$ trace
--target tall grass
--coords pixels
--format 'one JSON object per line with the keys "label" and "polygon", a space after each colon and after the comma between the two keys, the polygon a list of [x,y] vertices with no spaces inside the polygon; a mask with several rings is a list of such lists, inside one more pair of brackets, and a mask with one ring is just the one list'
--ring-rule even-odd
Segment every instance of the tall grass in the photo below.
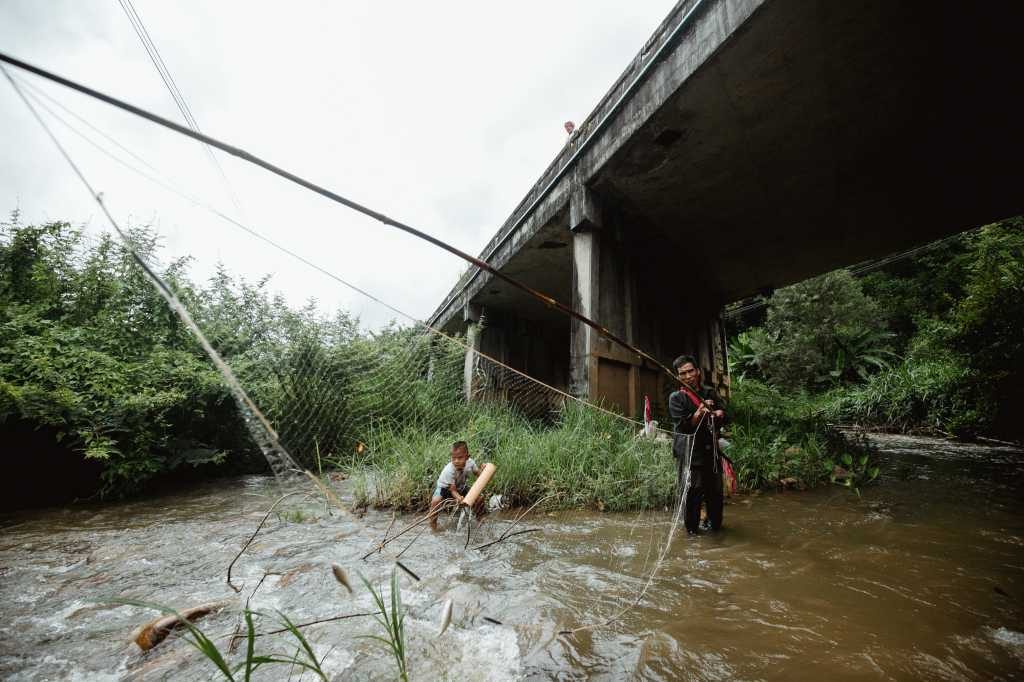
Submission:
{"label": "tall grass", "polygon": [[389,601],[390,609],[385,599],[382,589],[375,589],[365,577],[360,577],[372,596],[379,612],[374,616],[385,632],[385,636],[369,635],[364,637],[381,642],[389,648],[395,660],[399,673],[399,679],[408,682],[405,639],[405,612],[402,605],[399,581],[396,571],[392,569]]}
{"label": "tall grass", "polygon": [[[346,462],[353,470],[356,506],[390,507],[408,511],[425,509],[439,472],[449,460],[452,441],[467,440],[472,457],[480,464],[490,460],[499,467],[488,491],[501,494],[511,505],[527,505],[550,495],[549,508],[587,508],[619,512],[668,506],[675,492],[675,463],[669,442],[638,438],[634,427],[618,418],[578,404],[568,404],[552,425],[526,419],[503,405],[483,402],[469,405],[448,427],[426,431],[421,425],[377,428],[369,437],[364,457],[359,463]],[[826,463],[858,448],[827,428],[831,397],[784,392],[752,379],[735,380],[730,405],[730,457],[735,462],[740,489],[749,490],[774,486],[791,478],[808,487],[827,481],[830,473]]]}
{"label": "tall grass", "polygon": [[983,421],[983,416],[978,414],[976,397],[962,390],[969,377],[969,371],[962,363],[951,357],[931,358],[924,360],[911,356],[898,365],[871,377],[868,382],[831,396],[825,407],[829,419],[903,431],[915,428],[922,428],[943,432],[966,433]]}
{"label": "tall grass", "polygon": [[415,427],[379,429],[370,438],[365,468],[355,473],[357,503],[411,510],[425,508],[437,476],[450,458],[450,447],[454,440],[467,440],[472,457],[480,464],[491,460],[499,469],[489,489],[514,505],[526,505],[550,495],[552,508],[592,508],[617,511],[663,506],[671,501],[675,476],[670,444],[637,438],[631,425],[609,415],[577,405],[568,405],[553,426],[533,422],[500,405],[482,403],[474,407],[463,428],[425,431]]}

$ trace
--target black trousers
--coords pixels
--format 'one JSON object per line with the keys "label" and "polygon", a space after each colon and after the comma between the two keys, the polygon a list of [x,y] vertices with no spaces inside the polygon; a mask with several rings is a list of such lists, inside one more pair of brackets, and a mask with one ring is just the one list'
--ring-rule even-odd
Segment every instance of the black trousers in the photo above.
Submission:
{"label": "black trousers", "polygon": [[[684,510],[684,524],[688,532],[697,533],[700,522],[700,508],[702,503],[706,503],[709,522],[712,530],[719,530],[722,526],[724,510],[724,497],[722,476],[720,471],[716,471],[711,462],[690,467],[689,489]],[[678,477],[677,488],[682,493],[686,472],[683,458],[678,458],[677,463]]]}

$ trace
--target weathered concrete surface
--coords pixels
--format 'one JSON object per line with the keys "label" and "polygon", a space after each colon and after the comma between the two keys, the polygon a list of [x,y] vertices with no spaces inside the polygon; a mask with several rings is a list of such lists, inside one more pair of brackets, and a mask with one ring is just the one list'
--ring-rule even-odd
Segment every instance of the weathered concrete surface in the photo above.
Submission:
{"label": "weathered concrete surface", "polygon": [[[632,336],[636,343],[667,363],[677,353],[715,344],[717,311],[725,303],[847,264],[879,256],[1024,211],[1022,137],[1016,94],[1024,61],[1016,35],[1024,17],[1024,3],[901,2],[897,0],[687,0],[678,5],[483,252],[482,257],[523,281],[583,310],[596,310],[598,321]],[[572,348],[572,387],[594,397],[595,369],[581,373],[578,364],[600,350],[597,339],[584,339],[555,313],[479,273],[457,288],[433,316],[432,323],[454,330],[462,324],[462,307],[471,302],[516,317],[554,326]],[[709,353],[707,369],[721,362]]]}

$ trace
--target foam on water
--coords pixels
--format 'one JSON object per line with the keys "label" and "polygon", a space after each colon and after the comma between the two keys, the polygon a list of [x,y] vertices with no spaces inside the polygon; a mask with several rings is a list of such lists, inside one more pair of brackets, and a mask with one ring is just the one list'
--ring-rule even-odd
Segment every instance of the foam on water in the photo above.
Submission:
{"label": "foam on water", "polygon": [[1014,657],[1023,662],[1024,662],[1024,633],[1012,630],[1005,627],[989,628],[988,635],[993,641],[1007,649]]}
{"label": "foam on water", "polygon": [[520,656],[517,635],[511,628],[492,625],[484,625],[470,630],[454,630],[450,646],[457,647],[457,655],[454,655],[449,671],[451,679],[474,680],[515,680],[521,676]]}

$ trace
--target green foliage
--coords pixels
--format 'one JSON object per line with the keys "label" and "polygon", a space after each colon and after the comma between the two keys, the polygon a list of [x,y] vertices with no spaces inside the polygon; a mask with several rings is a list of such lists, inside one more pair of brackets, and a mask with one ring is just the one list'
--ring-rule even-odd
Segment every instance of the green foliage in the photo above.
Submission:
{"label": "green foliage", "polygon": [[375,589],[364,576],[360,576],[363,583],[371,593],[378,610],[375,618],[385,632],[385,636],[370,635],[366,637],[380,642],[389,648],[396,662],[400,680],[408,681],[404,626],[405,612],[401,602],[400,586],[397,573],[393,568],[391,577],[390,594],[390,608],[386,605],[382,589]]}
{"label": "green foliage", "polygon": [[981,419],[974,397],[962,389],[970,371],[952,354],[948,353],[944,356],[930,357],[909,356],[899,365],[872,377],[867,383],[834,395],[826,407],[826,413],[832,420],[889,428],[904,431],[916,428],[929,428],[933,430],[960,433],[968,431]]}
{"label": "green foliage", "polygon": [[849,488],[860,496],[860,489],[876,479],[880,471],[879,467],[871,463],[869,454],[861,454],[857,456],[849,453],[843,453],[839,459],[839,464],[831,460],[826,460],[823,464],[824,469],[827,473],[831,483]]}
{"label": "green foliage", "polygon": [[840,270],[779,290],[771,299],[764,335],[753,339],[758,350],[758,366],[773,384],[792,390],[818,388],[864,379],[871,371],[886,367],[891,354],[887,346],[890,336],[885,327],[885,319],[877,304],[863,293],[859,283],[848,271]]}
{"label": "green foliage", "polygon": [[730,345],[730,360],[735,374],[760,379],[788,392],[813,391],[823,415],[829,419],[902,430],[920,428],[966,436],[983,433],[1024,438],[1024,423],[1017,417],[1024,408],[1024,394],[1019,369],[1024,363],[1024,222],[1020,217],[931,244],[912,258],[901,260],[857,282],[841,271],[783,289],[772,298],[766,327],[745,330]]}
{"label": "green foliage", "polygon": [[[155,291],[144,280],[126,250],[105,236],[92,243],[64,222],[40,226],[0,225],[0,422],[16,417],[55,428],[60,440],[86,457],[103,461],[105,490],[127,490],[158,473],[182,465],[221,461],[226,450],[238,448],[238,441],[217,429],[197,427],[196,422],[213,417],[230,424],[235,411],[223,409],[230,396]],[[155,237],[138,229],[131,234],[135,247],[151,258],[157,247]],[[167,279],[178,280],[185,263],[178,261],[163,269]]]}
{"label": "green foliage", "polygon": [[765,372],[766,356],[774,344],[775,339],[770,336],[764,328],[756,327],[737,334],[732,340],[729,346],[728,358],[731,374],[740,378],[748,376],[759,379],[765,379]]}
{"label": "green foliage", "polygon": [[[934,249],[950,258],[945,269],[934,262],[930,252],[917,280],[890,276],[888,290],[882,277],[878,277],[872,287],[895,300],[884,299],[885,306],[897,310],[912,305],[920,307],[914,319],[914,331],[901,362],[832,397],[826,409],[831,419],[902,430],[921,428],[964,436],[987,432],[1019,437],[1024,433],[1016,416],[1024,406],[1024,395],[1019,386],[1019,368],[1024,366],[1024,345],[1020,333],[1024,323],[1024,223],[1020,218],[985,227]],[[934,290],[934,279],[950,289],[941,295]],[[936,297],[942,304],[921,300],[923,295]]]}
{"label": "green foliage", "polygon": [[1018,416],[1024,407],[1024,391],[1021,387],[1020,368],[1024,366],[1024,224],[1024,218],[1019,218],[981,229],[973,240],[973,256],[969,264],[964,297],[951,314],[952,344],[972,370],[969,379],[962,388],[977,397],[977,413],[986,416],[982,424],[994,426],[998,432],[1017,437],[1024,436],[1024,429]]}
{"label": "green foliage", "polygon": [[[105,235],[92,242],[65,222],[26,227],[15,222],[0,225],[0,421],[20,419],[55,428],[63,445],[103,463],[103,493],[137,492],[139,484],[181,466],[223,462],[229,454],[236,465],[263,468],[265,464],[252,442],[232,396],[201,349],[138,269],[128,250]],[[332,317],[321,315],[312,301],[297,311],[267,291],[268,278],[252,283],[233,277],[222,266],[204,287],[188,280],[184,259],[158,270],[171,283],[215,348],[232,367],[250,395],[278,428],[281,440],[302,466],[313,467],[322,452],[338,459],[351,452],[367,430],[411,427],[457,417],[465,404],[461,391],[462,351],[455,342],[434,340],[414,329],[392,326],[372,335],[359,331],[358,321],[341,311]],[[155,262],[159,240],[144,228],[131,233],[132,244],[146,260]]]}
{"label": "green foliage", "polygon": [[894,350],[903,355],[908,350],[922,325],[931,321],[944,319],[963,296],[968,263],[971,259],[972,233],[965,233],[955,237],[944,239],[926,246],[911,258],[899,260],[878,271],[867,274],[860,280],[865,294],[876,301],[886,313],[888,330],[894,334]]}
{"label": "green foliage", "polygon": [[732,445],[728,453],[736,466],[738,484],[743,489],[755,489],[778,485],[781,480],[794,479],[802,485],[813,486],[823,479],[822,464],[833,444],[821,412],[819,403],[806,393],[781,391],[772,386],[750,378],[737,378],[733,383],[729,411],[732,419],[729,428]]}

